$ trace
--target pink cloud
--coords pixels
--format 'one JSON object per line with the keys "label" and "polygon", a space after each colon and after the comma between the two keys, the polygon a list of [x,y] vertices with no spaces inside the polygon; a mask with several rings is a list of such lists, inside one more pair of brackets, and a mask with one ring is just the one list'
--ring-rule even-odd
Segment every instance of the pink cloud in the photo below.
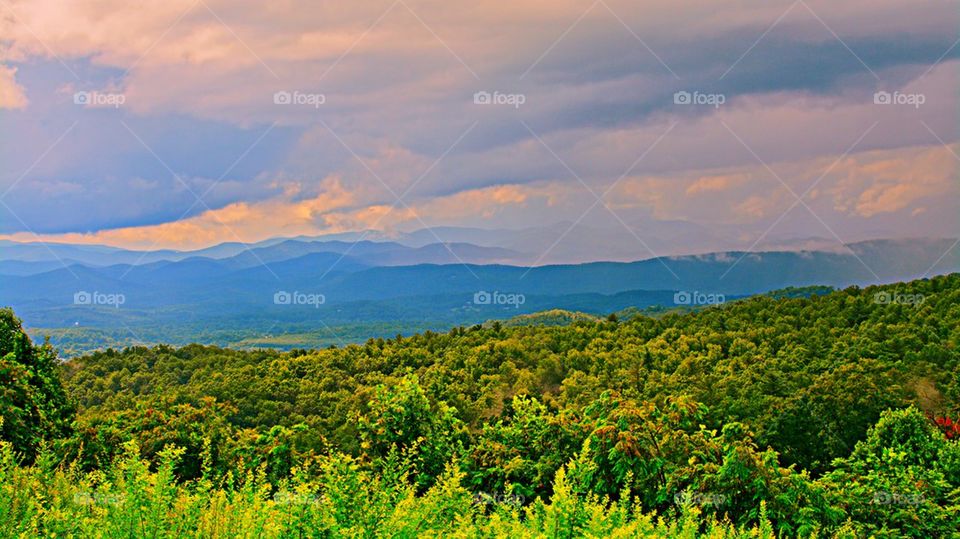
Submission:
{"label": "pink cloud", "polygon": [[24,88],[16,82],[16,77],[17,68],[7,66],[0,64],[0,109],[18,109],[25,108],[28,103]]}

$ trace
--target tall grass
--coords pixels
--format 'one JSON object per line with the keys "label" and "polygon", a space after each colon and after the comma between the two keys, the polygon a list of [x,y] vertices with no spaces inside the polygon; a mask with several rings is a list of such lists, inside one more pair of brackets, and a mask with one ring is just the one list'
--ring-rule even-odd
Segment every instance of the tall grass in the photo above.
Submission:
{"label": "tall grass", "polygon": [[183,450],[166,448],[155,471],[141,458],[134,443],[124,446],[124,455],[105,470],[84,474],[73,468],[57,466],[46,450],[32,467],[18,466],[10,445],[0,441],[0,537],[56,537],[139,538],[198,537],[206,538],[411,537],[475,538],[512,537],[572,538],[577,537],[745,537],[774,538],[772,529],[764,517],[759,528],[739,529],[728,523],[704,522],[694,507],[670,519],[643,512],[637,504],[623,501],[616,503],[575,494],[561,470],[550,503],[538,499],[526,506],[478,503],[477,496],[462,486],[460,472],[451,466],[428,491],[418,496],[403,474],[374,473],[349,456],[327,456],[296,470],[278,485],[268,484],[263,473],[251,472],[214,478],[207,473],[200,479],[184,483],[177,480],[174,470]]}

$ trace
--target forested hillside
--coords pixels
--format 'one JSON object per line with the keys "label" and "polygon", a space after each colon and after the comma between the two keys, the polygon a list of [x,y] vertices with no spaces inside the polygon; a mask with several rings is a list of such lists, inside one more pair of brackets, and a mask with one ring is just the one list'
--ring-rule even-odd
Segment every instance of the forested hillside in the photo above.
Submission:
{"label": "forested hillside", "polygon": [[[62,364],[60,375],[69,403],[32,374],[52,351],[25,343],[15,318],[7,311],[3,342],[3,456],[0,472],[0,534],[128,535],[275,536],[578,536],[695,535],[951,537],[960,529],[960,427],[960,274],[926,280],[804,297],[762,296],[690,313],[599,319],[582,317],[567,325],[491,324],[313,351],[238,351],[201,345],[100,351]],[[29,430],[29,424],[73,413],[70,427]],[[29,400],[56,403],[27,414]]]}

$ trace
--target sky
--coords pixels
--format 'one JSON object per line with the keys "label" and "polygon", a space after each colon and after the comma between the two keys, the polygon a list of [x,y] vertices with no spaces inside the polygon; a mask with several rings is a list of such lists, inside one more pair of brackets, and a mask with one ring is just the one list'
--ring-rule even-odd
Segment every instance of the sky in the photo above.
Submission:
{"label": "sky", "polygon": [[515,229],[559,223],[629,232],[641,242],[662,223],[688,223],[709,230],[729,230],[744,247],[779,238],[825,238],[843,243],[872,238],[960,236],[958,85],[960,10],[954,1],[592,0],[530,0],[463,2],[424,0],[365,0],[334,2],[223,0],[147,0],[135,3],[110,0],[0,0],[0,239],[108,244],[121,247],[195,249],[223,242],[368,230],[390,234],[443,226]]}

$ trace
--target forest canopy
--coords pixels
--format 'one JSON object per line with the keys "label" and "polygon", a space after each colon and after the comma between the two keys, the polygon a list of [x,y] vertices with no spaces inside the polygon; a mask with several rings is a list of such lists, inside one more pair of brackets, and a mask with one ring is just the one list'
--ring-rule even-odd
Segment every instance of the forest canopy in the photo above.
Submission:
{"label": "forest canopy", "polygon": [[[0,364],[3,458],[0,467],[0,527],[17,533],[110,535],[131,522],[164,536],[190,531],[212,537],[260,526],[266,535],[348,536],[440,534],[460,530],[468,536],[526,536],[744,534],[800,536],[950,536],[960,529],[960,322],[960,274],[906,283],[805,295],[788,292],[755,297],[693,312],[651,317],[576,318],[562,325],[495,323],[317,350],[243,351],[204,346],[109,349],[57,364],[52,347],[32,345],[9,309],[0,318]],[[44,494],[32,499],[25,487]]]}

